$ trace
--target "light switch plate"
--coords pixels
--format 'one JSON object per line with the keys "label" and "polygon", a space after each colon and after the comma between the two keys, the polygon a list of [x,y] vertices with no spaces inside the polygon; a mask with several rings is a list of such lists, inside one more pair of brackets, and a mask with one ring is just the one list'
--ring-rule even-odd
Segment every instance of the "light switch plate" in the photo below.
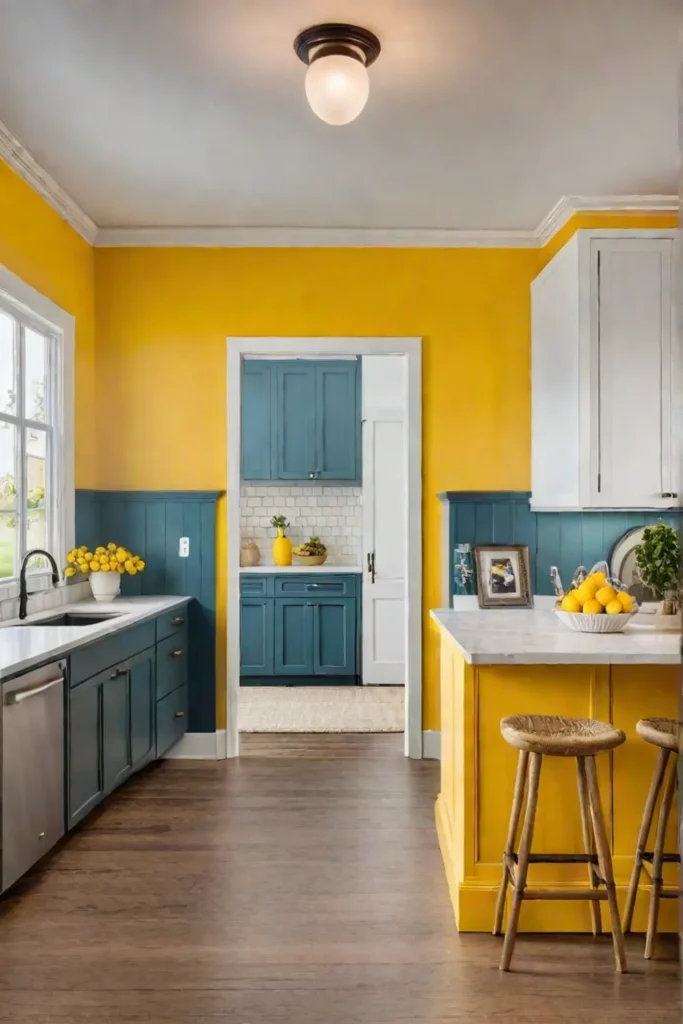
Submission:
{"label": "light switch plate", "polygon": [[189,537],[181,537],[179,541],[179,557],[183,557],[185,558],[189,557],[190,547],[190,541]]}

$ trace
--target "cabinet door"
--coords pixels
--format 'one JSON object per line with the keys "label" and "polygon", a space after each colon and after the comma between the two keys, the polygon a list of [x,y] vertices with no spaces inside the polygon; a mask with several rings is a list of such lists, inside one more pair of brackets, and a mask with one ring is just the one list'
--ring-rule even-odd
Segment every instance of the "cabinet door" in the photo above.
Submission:
{"label": "cabinet door", "polygon": [[274,620],[274,601],[269,598],[242,598],[240,602],[240,674],[244,676],[267,676],[273,674],[273,642]]}
{"label": "cabinet door", "polygon": [[358,361],[347,361],[340,363],[324,363],[316,365],[316,458],[315,471],[317,479],[356,480],[359,476],[359,420],[357,379],[358,371]]}
{"label": "cabinet door", "polygon": [[154,757],[155,739],[154,733],[155,707],[155,650],[153,648],[138,655],[129,661],[130,709],[130,732],[131,760],[133,769],[141,767]]}
{"label": "cabinet door", "polygon": [[68,745],[68,827],[73,827],[99,803],[104,795],[104,788],[102,764],[102,721],[101,708],[102,694],[101,677],[96,677],[69,690]]}
{"label": "cabinet door", "polygon": [[108,670],[105,680],[102,685],[103,761],[104,784],[105,792],[109,792],[118,786],[132,770],[130,731],[129,673],[125,664]]}
{"label": "cabinet door", "polygon": [[352,598],[330,599],[317,602],[313,610],[313,670],[316,675],[356,675],[356,601]]}
{"label": "cabinet door", "polygon": [[242,478],[246,480],[269,480],[273,478],[272,449],[273,406],[272,389],[272,371],[270,365],[255,361],[243,363],[242,392]]}
{"label": "cabinet door", "polygon": [[315,370],[312,365],[285,362],[276,367],[276,411],[275,415],[276,457],[276,478],[300,480],[312,478],[316,468],[315,431]]}
{"label": "cabinet door", "polygon": [[313,605],[305,600],[280,598],[275,600],[275,626],[274,671],[275,675],[311,675],[313,671]]}
{"label": "cabinet door", "polygon": [[598,443],[593,446],[593,503],[600,506],[635,507],[658,507],[672,505],[672,352],[671,347],[673,242],[669,239],[594,239],[592,243],[592,276],[598,299],[593,322],[591,381],[593,389],[592,413]]}

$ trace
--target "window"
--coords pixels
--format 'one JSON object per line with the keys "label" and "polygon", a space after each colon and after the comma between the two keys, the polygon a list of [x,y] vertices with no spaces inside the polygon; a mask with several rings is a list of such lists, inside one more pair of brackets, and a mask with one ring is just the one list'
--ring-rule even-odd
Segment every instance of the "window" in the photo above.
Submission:
{"label": "window", "polygon": [[[66,538],[66,509],[62,503],[64,484],[63,411],[60,407],[63,393],[63,334],[56,326],[45,321],[8,296],[0,293],[0,586],[18,577],[22,558],[29,549],[39,547],[51,551],[59,562],[63,556]],[[38,572],[46,567],[45,560],[36,559],[30,567]]]}

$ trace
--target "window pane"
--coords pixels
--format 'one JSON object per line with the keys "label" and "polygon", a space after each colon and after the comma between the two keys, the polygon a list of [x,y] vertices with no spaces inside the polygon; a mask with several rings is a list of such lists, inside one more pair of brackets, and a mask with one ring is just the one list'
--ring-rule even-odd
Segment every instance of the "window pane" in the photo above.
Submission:
{"label": "window pane", "polygon": [[16,503],[17,499],[15,473],[15,426],[0,421],[0,578],[15,575],[15,555],[17,544],[17,520]]}
{"label": "window pane", "polygon": [[[47,439],[45,431],[31,428],[26,428],[26,495],[27,517],[27,550],[37,547],[46,548],[48,539],[47,534],[46,507],[46,465]],[[46,559],[33,559],[31,565],[31,569],[38,569],[47,565]]]}
{"label": "window pane", "polygon": [[46,422],[46,386],[45,382],[46,358],[46,338],[42,335],[29,328],[25,328],[24,333],[25,371],[25,418]]}
{"label": "window pane", "polygon": [[15,322],[13,318],[0,310],[0,412],[16,415],[15,369],[14,334]]}

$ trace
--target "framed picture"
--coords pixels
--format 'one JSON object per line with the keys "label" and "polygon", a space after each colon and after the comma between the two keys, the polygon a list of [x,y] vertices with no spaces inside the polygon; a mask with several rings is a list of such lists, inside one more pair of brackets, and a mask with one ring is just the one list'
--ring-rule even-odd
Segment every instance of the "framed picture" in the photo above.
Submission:
{"label": "framed picture", "polygon": [[532,607],[533,601],[530,586],[529,546],[521,545],[481,545],[474,548],[479,604],[481,608]]}

